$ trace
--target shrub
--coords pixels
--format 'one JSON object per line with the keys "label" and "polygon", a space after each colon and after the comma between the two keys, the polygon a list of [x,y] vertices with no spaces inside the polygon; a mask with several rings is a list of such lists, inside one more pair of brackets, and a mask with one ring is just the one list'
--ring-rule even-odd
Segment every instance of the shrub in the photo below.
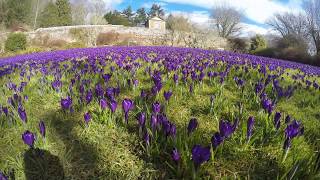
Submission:
{"label": "shrub", "polygon": [[[293,61],[300,62],[309,63],[307,62],[305,61],[309,59],[309,56],[305,50],[298,47],[289,47],[281,50],[281,53],[280,58]],[[310,63],[312,62],[308,62]]]}
{"label": "shrub", "polygon": [[277,50],[274,48],[265,48],[263,49],[258,49],[256,50],[257,51],[251,52],[255,55],[267,57],[274,58],[278,56]]}
{"label": "shrub", "polygon": [[25,50],[27,45],[27,42],[26,35],[22,33],[11,33],[8,37],[6,41],[5,42],[5,50],[8,51],[15,52],[19,50]]}
{"label": "shrub", "polygon": [[85,41],[87,37],[87,32],[83,29],[77,28],[73,28],[69,30],[69,34],[71,34],[73,38],[77,39],[76,40],[84,42]]}
{"label": "shrub", "polygon": [[230,47],[231,50],[235,52],[244,53],[246,53],[248,50],[248,45],[245,39],[239,38],[229,38],[228,40]]}
{"label": "shrub", "polygon": [[264,40],[263,36],[259,35],[255,35],[257,36],[251,38],[250,51],[252,53],[256,52],[255,51],[267,48],[267,43],[265,39]]}
{"label": "shrub", "polygon": [[115,44],[117,40],[118,42],[119,38],[119,33],[113,32],[108,32],[106,33],[100,33],[97,38],[97,42],[96,40],[97,45],[106,45]]}

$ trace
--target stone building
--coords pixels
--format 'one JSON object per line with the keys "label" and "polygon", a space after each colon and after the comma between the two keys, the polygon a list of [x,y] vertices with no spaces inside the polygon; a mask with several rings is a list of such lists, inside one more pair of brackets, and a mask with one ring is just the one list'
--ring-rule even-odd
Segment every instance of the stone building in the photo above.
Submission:
{"label": "stone building", "polygon": [[154,17],[149,19],[147,25],[148,28],[150,29],[154,29],[164,31],[166,30],[166,24],[164,20],[156,16]]}

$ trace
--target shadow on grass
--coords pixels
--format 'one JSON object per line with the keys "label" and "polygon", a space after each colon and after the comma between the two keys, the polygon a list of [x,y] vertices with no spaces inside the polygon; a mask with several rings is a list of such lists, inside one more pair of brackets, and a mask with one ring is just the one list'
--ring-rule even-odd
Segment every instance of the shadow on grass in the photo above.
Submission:
{"label": "shadow on grass", "polygon": [[24,157],[25,170],[26,180],[30,180],[51,179],[60,180],[64,179],[64,171],[60,161],[58,157],[53,155],[48,151],[40,149],[36,148],[38,149],[29,149],[29,150],[25,152]]}
{"label": "shadow on grass", "polygon": [[78,122],[75,116],[62,116],[62,112],[56,111],[58,112],[54,112],[48,113],[46,119],[51,123],[50,127],[55,131],[56,136],[62,140],[65,145],[66,149],[65,157],[67,157],[67,162],[69,162],[68,167],[65,167],[66,175],[68,178],[75,179],[91,179],[99,176],[98,171],[97,163],[98,157],[98,153],[94,145],[89,142],[85,142],[75,134],[73,129],[75,128]]}

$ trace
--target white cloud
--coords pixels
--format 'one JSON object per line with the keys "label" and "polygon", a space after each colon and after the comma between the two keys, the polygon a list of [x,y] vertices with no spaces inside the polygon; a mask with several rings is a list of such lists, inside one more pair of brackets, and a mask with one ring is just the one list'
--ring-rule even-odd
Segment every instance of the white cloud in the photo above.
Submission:
{"label": "white cloud", "polygon": [[256,35],[257,34],[265,35],[270,33],[274,31],[273,30],[269,28],[264,28],[260,26],[254,25],[253,24],[241,23],[241,26],[242,28],[240,36],[245,37],[251,37]]}
{"label": "white cloud", "polygon": [[[69,1],[73,4],[81,3],[86,5],[89,9],[95,4],[101,6],[101,5],[105,7],[98,7],[106,10],[114,9],[116,6],[117,5],[121,4],[124,0],[71,0]],[[103,4],[105,5],[102,5]]]}
{"label": "white cloud", "polygon": [[[210,25],[212,28],[212,24],[213,20],[210,18],[210,14],[206,11],[195,11],[191,12],[175,11],[173,11],[169,12],[174,15],[179,15],[184,16],[184,17],[189,19],[191,22],[197,25],[197,27],[207,29],[205,28],[210,28]],[[250,37],[255,35],[258,34],[264,35],[272,32],[272,30],[270,29],[264,28],[256,25],[244,23],[239,24],[242,28],[240,35],[242,37]]]}
{"label": "white cloud", "polygon": [[265,23],[265,21],[269,19],[274,13],[290,11],[297,12],[301,11],[301,0],[290,0],[289,3],[285,4],[278,2],[280,1],[264,0],[224,0],[226,1],[218,0],[163,0],[161,1],[172,3],[185,4],[192,5],[200,7],[207,9],[211,9],[214,5],[225,4],[236,7],[238,9],[244,12],[246,17],[258,23]]}
{"label": "white cloud", "polygon": [[150,9],[154,3],[155,4],[162,6],[161,7],[165,9],[164,7],[168,4],[165,2],[155,2],[157,3],[153,2],[147,2],[143,4],[142,3],[142,7],[147,8],[145,9]]}
{"label": "white cloud", "polygon": [[199,24],[203,25],[208,24],[209,20],[209,16],[210,16],[208,12],[206,11],[195,11],[191,12],[175,11],[171,11],[170,13],[174,15],[179,15],[184,16],[184,17],[189,19],[192,23]]}

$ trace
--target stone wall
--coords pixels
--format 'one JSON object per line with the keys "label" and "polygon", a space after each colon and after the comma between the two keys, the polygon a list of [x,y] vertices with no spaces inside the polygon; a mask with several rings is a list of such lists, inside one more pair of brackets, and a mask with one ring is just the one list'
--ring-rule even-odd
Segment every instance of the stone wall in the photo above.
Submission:
{"label": "stone wall", "polygon": [[[88,37],[94,41],[100,33],[115,32],[120,34],[120,36],[123,34],[140,39],[150,38],[151,39],[157,37],[162,37],[166,32],[167,31],[153,30],[147,28],[139,27],[127,27],[119,25],[85,25],[81,26],[66,26],[60,27],[44,28],[40,28],[33,32],[27,32],[29,41],[35,41],[38,39],[42,39],[45,37],[49,39],[48,41],[57,39],[61,39],[67,42],[73,42],[78,41],[77,37],[73,37],[75,36],[71,32],[75,30],[80,30],[83,32],[85,32]],[[85,42],[89,45],[90,43]]]}
{"label": "stone wall", "polygon": [[[45,28],[40,28],[34,31],[29,32],[25,32],[27,35],[28,43],[32,46],[48,46],[48,43],[55,41],[60,41],[60,43],[70,43],[82,41],[86,46],[96,46],[96,42],[97,38],[100,33],[104,33],[113,32],[119,34],[120,40],[118,41],[126,41],[130,45],[168,45],[179,46],[192,47],[183,41],[176,43],[172,43],[172,41],[175,41],[175,38],[171,39],[170,31],[164,30],[150,29],[142,27],[127,27],[119,25],[81,25],[79,26],[68,26]],[[206,37],[202,43],[201,48],[225,48],[226,42],[224,39],[219,38],[215,36],[211,39]],[[3,46],[1,42],[4,42],[8,33],[0,33],[0,47]],[[109,45],[117,45],[115,41],[115,43]]]}

